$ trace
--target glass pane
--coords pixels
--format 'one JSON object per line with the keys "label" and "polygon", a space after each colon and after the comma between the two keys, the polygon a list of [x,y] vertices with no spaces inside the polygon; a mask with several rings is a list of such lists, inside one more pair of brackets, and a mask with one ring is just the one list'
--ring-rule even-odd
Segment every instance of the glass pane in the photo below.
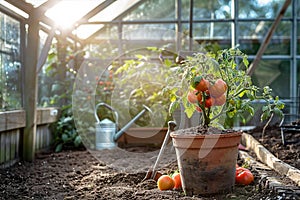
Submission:
{"label": "glass pane", "polygon": [[122,38],[126,40],[133,40],[131,39],[138,40],[165,40],[174,39],[175,37],[175,24],[134,24],[130,25],[124,25],[123,27]]}
{"label": "glass pane", "polygon": [[38,7],[47,1],[48,0],[25,0],[26,2],[31,4],[35,7]]}
{"label": "glass pane", "polygon": [[135,7],[140,0],[127,0],[125,1],[116,1],[112,3],[107,7],[103,10],[91,18],[90,17],[89,22],[100,21],[107,21],[107,22],[111,21],[115,19],[121,15],[125,12]]}
{"label": "glass pane", "polygon": [[[261,21],[257,22],[251,21],[253,22],[241,22],[238,24],[239,40],[238,42],[240,46],[239,48],[249,55],[253,55],[256,54],[270,28],[272,24],[271,22]],[[285,22],[281,22],[275,31],[267,48],[264,54],[267,55],[285,55],[290,54],[290,37],[292,28],[292,24],[289,22],[283,21]]]}
{"label": "glass pane", "polygon": [[297,3],[297,13],[298,19],[300,16],[300,3],[298,1]]}
{"label": "glass pane", "polygon": [[60,1],[51,8],[46,11],[45,15],[53,20],[59,25],[64,28],[69,27],[70,27],[78,20],[98,5],[105,1],[103,0],[93,0],[77,1],[64,0]]}
{"label": "glass pane", "polygon": [[210,0],[208,1],[194,1],[193,18],[196,19],[226,19],[231,18],[231,0]]}
{"label": "glass pane", "polygon": [[173,51],[174,50],[176,49],[175,40],[176,37],[175,26],[174,24],[161,24],[157,25],[153,24],[141,24],[139,25],[124,25],[123,28],[122,36],[123,42],[123,52],[139,48],[152,47],[156,47],[160,48],[164,46],[168,46],[167,48]]}
{"label": "glass pane", "polygon": [[74,34],[81,39],[86,39],[93,35],[94,34],[98,31],[102,29],[104,25],[100,24],[84,24],[77,27],[75,31],[73,31]]}
{"label": "glass pane", "polygon": [[97,36],[93,37],[97,40],[110,39],[118,39],[118,35],[119,35],[118,31],[118,27],[115,25],[105,25],[97,34]]}
{"label": "glass pane", "polygon": [[[297,25],[297,37],[295,42],[297,43],[297,55],[300,55],[300,22],[298,22]],[[300,5],[299,6],[300,8]]]}
{"label": "glass pane", "polygon": [[274,60],[276,59],[272,60],[262,60],[260,61],[258,66],[255,70],[253,76],[252,74],[252,79],[254,84],[260,87],[263,87],[268,85],[273,89],[274,95],[277,95],[281,97],[279,98],[288,98],[290,95],[290,61]]}
{"label": "glass pane", "polygon": [[190,13],[190,0],[182,0],[181,11],[181,13],[182,17],[181,15],[182,20],[189,20],[190,16],[189,17]]}
{"label": "glass pane", "polygon": [[[239,11],[238,16],[240,18],[267,18],[269,19],[276,18],[281,8],[284,4],[285,0],[250,0],[252,1],[246,0],[239,0],[238,3],[238,7]],[[291,13],[291,8],[292,6],[290,5],[284,16],[286,17],[290,17],[292,12]]]}
{"label": "glass pane", "polygon": [[20,23],[12,18],[0,13],[0,33],[1,37],[0,44],[0,111],[10,110],[17,109],[21,108],[22,104],[21,93],[22,90],[21,85],[22,76],[21,75],[20,49]]}
{"label": "glass pane", "polygon": [[163,0],[147,0],[149,1],[145,1],[136,8],[134,9],[123,18],[124,21],[129,20],[142,20],[161,19],[175,19],[175,1],[173,0],[167,0],[169,1]]}
{"label": "glass pane", "polygon": [[202,39],[230,39],[231,37],[231,27],[230,23],[213,22],[211,23],[194,23],[193,28],[193,37],[197,39],[199,38]]}
{"label": "glass pane", "polygon": [[99,58],[105,60],[109,60],[118,57],[119,53],[119,49],[118,40],[105,40],[103,41],[89,44],[85,50],[86,52],[87,50],[88,57],[95,58]]}

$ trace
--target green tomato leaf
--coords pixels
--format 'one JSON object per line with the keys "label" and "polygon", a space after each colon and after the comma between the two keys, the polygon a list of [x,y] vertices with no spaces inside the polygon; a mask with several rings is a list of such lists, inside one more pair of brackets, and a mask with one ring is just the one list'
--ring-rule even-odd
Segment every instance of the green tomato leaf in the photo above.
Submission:
{"label": "green tomato leaf", "polygon": [[61,152],[62,150],[63,144],[61,143],[57,145],[55,149],[55,152]]}
{"label": "green tomato leaf", "polygon": [[261,121],[264,121],[270,117],[270,111],[266,111],[262,113],[264,114],[261,115]]}
{"label": "green tomato leaf", "polygon": [[233,111],[229,111],[226,113],[229,118],[233,118],[236,114],[236,110],[231,110]]}
{"label": "green tomato leaf", "polygon": [[80,136],[78,135],[77,135],[74,141],[74,143],[75,147],[79,147],[81,145],[82,141]]}
{"label": "green tomato leaf", "polygon": [[164,63],[167,67],[173,66],[171,65],[173,64],[171,60],[167,59],[166,60],[165,58]]}
{"label": "green tomato leaf", "polygon": [[69,137],[65,132],[63,135],[62,133],[62,138],[63,142],[67,142],[69,138]]}
{"label": "green tomato leaf", "polygon": [[279,109],[276,107],[273,109],[273,112],[277,115],[282,118],[283,116],[283,112]]}
{"label": "green tomato leaf", "polygon": [[197,88],[195,87],[201,82],[202,78],[202,76],[198,76],[194,77],[194,78],[191,83],[191,85],[193,88]]}
{"label": "green tomato leaf", "polygon": [[188,118],[191,118],[194,112],[195,112],[195,108],[194,105],[190,104],[191,106],[186,107],[185,109],[185,113],[186,113]]}
{"label": "green tomato leaf", "polygon": [[174,112],[179,106],[179,105],[178,101],[174,101],[170,104],[169,108],[169,112],[170,114],[174,113]]}
{"label": "green tomato leaf", "polygon": [[268,110],[269,110],[269,106],[266,105],[262,107],[262,111],[264,112]]}

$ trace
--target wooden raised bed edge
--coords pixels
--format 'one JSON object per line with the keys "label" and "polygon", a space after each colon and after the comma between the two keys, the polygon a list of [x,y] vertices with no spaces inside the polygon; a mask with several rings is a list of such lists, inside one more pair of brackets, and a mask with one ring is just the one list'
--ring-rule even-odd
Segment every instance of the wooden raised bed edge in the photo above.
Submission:
{"label": "wooden raised bed edge", "polygon": [[293,181],[299,186],[300,186],[300,170],[284,162],[276,157],[270,152],[252,136],[246,133],[243,133],[242,138],[242,144],[246,146],[246,148],[252,151],[256,154],[257,158],[271,168],[280,174],[289,178]]}
{"label": "wooden raised bed edge", "polygon": [[[0,112],[0,132],[5,131],[16,129],[23,128],[25,127],[26,119],[25,110],[13,110],[15,111],[10,111]],[[60,108],[54,107],[51,107],[47,108],[38,108],[37,111],[37,125],[45,124],[49,124],[54,122],[58,120],[59,115],[60,111]]]}

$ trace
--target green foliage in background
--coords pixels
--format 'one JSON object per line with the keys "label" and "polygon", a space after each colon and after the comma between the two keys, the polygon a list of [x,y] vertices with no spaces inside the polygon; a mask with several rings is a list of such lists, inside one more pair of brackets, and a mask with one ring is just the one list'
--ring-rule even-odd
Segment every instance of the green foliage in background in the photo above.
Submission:
{"label": "green foliage in background", "polygon": [[51,50],[49,52],[47,62],[42,72],[39,77],[41,82],[46,84],[40,84],[39,91],[39,102],[41,106],[59,106],[61,109],[61,114],[59,120],[51,125],[52,132],[54,133],[54,142],[55,152],[59,152],[64,149],[77,148],[82,148],[83,146],[81,139],[76,130],[72,109],[72,98],[73,84],[75,80],[77,72],[82,61],[82,57],[83,55],[81,51],[75,50],[72,44],[66,43],[63,38],[57,38],[57,41],[53,43]]}

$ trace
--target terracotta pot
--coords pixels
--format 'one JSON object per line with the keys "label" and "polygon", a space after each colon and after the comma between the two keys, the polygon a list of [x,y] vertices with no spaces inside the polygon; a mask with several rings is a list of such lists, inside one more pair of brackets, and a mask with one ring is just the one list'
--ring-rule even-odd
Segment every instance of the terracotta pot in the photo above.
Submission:
{"label": "terracotta pot", "polygon": [[189,196],[196,195],[205,195],[225,193],[231,192],[233,190],[235,183],[235,172],[238,153],[238,148],[241,138],[242,132],[238,132],[222,134],[199,135],[193,134],[178,134],[177,131],[171,133],[173,144],[175,148],[179,168],[182,180],[182,186],[185,194]]}

